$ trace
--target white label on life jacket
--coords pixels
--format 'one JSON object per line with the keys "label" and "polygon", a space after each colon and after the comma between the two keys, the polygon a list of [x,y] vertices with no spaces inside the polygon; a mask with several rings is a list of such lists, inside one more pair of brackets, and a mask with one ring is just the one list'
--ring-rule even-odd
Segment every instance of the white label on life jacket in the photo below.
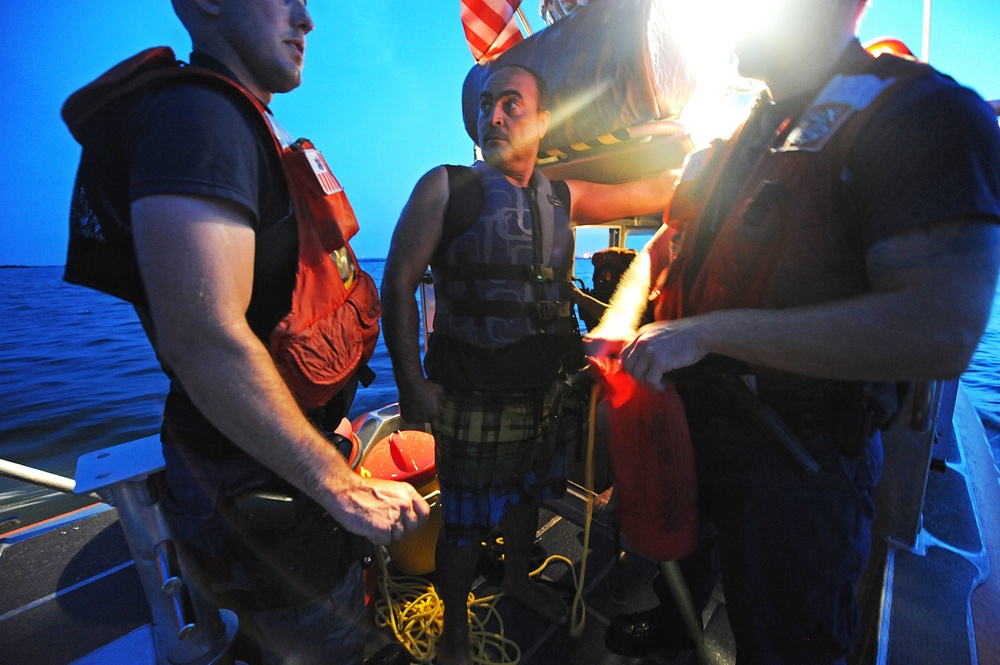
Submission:
{"label": "white label on life jacket", "polygon": [[340,184],[330,170],[322,155],[319,151],[312,149],[307,149],[303,151],[323,190],[326,195],[330,195],[343,190]]}

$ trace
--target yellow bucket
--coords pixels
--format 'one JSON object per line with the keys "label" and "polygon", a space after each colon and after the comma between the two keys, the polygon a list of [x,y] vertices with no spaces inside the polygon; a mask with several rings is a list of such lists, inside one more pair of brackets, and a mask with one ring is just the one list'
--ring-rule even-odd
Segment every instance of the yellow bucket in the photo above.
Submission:
{"label": "yellow bucket", "polygon": [[439,499],[438,481],[436,475],[431,482],[418,490],[431,506],[429,517],[425,523],[399,540],[388,544],[386,548],[394,567],[404,574],[411,575],[427,575],[436,569],[435,556],[437,540],[443,524],[442,514]]}
{"label": "yellow bucket", "polygon": [[365,454],[361,465],[375,477],[411,483],[432,507],[426,523],[409,533],[401,539],[385,546],[395,568],[407,575],[425,575],[435,570],[435,553],[438,536],[443,523],[439,499],[439,484],[435,469],[433,436],[428,433],[416,430],[403,430],[393,433],[374,444]]}

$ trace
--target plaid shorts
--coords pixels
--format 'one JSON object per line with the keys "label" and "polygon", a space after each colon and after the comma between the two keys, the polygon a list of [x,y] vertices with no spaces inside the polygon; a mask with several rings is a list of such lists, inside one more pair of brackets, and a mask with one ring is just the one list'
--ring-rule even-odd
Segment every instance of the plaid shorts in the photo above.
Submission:
{"label": "plaid shorts", "polygon": [[527,500],[535,502],[562,497],[566,487],[567,460],[565,438],[560,434],[559,419],[553,413],[553,393],[470,391],[446,396],[443,414],[432,423],[436,446],[436,462],[441,491],[442,511],[447,542],[460,546],[482,541],[497,524],[508,506]]}

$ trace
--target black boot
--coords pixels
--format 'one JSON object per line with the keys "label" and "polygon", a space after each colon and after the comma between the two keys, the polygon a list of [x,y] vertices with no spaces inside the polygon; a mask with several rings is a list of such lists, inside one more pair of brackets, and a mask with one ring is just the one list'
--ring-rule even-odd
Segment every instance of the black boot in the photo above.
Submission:
{"label": "black boot", "polygon": [[629,657],[638,657],[667,648],[677,651],[694,649],[694,643],[678,615],[663,605],[659,605],[649,610],[621,615],[613,618],[605,633],[605,646],[612,653]]}
{"label": "black boot", "polygon": [[676,606],[667,584],[658,571],[653,579],[653,589],[661,604],[647,610],[621,615],[612,619],[605,633],[605,645],[608,650],[616,654],[631,657],[638,657],[664,649],[680,651],[693,649],[695,645]]}
{"label": "black boot", "polygon": [[[632,657],[642,656],[662,649],[680,651],[693,649],[695,645],[686,627],[666,580],[658,571],[652,581],[652,586],[660,604],[649,610],[621,615],[612,619],[605,633],[605,644],[608,650],[615,654]],[[714,548],[715,530],[709,525],[702,525],[698,547],[692,554],[678,562],[691,594],[696,613],[700,620],[702,609],[707,605],[718,578],[718,566]]]}
{"label": "black boot", "polygon": [[409,665],[411,662],[408,651],[399,643],[394,642],[389,644],[382,648],[369,658],[364,661],[364,665]]}

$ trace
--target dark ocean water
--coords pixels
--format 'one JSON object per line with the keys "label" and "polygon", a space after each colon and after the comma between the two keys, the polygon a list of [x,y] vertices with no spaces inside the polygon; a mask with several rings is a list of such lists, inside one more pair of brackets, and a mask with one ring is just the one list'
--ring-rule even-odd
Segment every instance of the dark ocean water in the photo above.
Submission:
{"label": "dark ocean water", "polygon": [[[68,477],[74,477],[76,460],[83,453],[157,433],[167,384],[131,306],[103,294],[61,281],[62,267],[0,268],[0,457]],[[1000,312],[994,311],[990,326],[964,379],[987,425],[1000,433]],[[65,510],[82,502],[0,477],[0,531],[4,522],[16,517],[24,524]],[[388,355],[380,338],[371,366],[378,376],[370,387],[359,391],[352,416],[397,401]],[[577,260],[577,275],[590,287],[593,268],[589,261]],[[384,263],[380,260],[362,260],[362,266],[380,282]]]}

